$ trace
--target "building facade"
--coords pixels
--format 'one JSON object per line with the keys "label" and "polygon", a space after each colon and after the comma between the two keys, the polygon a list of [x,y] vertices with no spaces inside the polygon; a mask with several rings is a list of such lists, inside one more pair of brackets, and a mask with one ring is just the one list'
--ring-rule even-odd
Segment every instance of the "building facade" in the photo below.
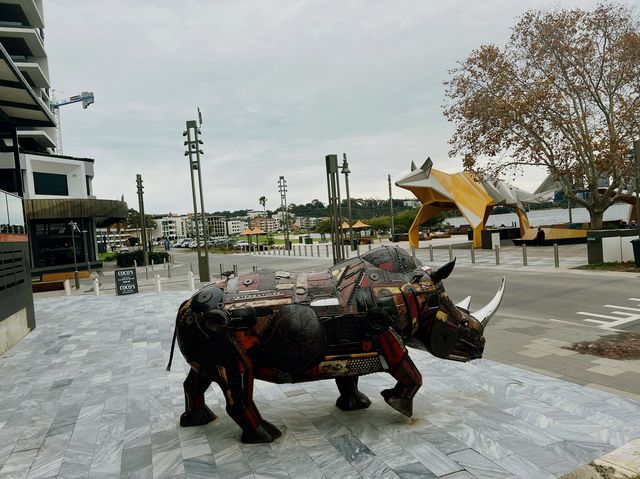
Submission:
{"label": "building facade", "polygon": [[237,235],[241,234],[241,232],[249,227],[249,223],[247,218],[232,218],[226,221],[226,225],[227,235],[231,236],[233,235]]}
{"label": "building facade", "polygon": [[89,158],[79,158],[56,154],[56,123],[50,95],[49,66],[44,43],[44,18],[42,0],[0,0],[0,113],[4,121],[0,122],[0,188],[24,198],[24,207],[27,233],[29,238],[32,273],[39,274],[54,271],[72,270],[75,263],[93,263],[98,266],[96,227],[108,225],[126,218],[127,206],[123,201],[96,199],[93,195],[94,160]]}

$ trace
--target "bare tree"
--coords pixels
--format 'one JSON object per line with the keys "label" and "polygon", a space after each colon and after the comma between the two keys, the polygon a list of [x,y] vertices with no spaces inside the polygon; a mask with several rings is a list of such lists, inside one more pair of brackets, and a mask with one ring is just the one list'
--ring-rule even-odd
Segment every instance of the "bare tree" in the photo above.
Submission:
{"label": "bare tree", "polygon": [[[627,155],[640,130],[640,30],[637,18],[629,7],[615,4],[600,4],[592,11],[580,10],[527,11],[518,21],[506,46],[485,45],[474,51],[452,71],[446,86],[445,116],[456,125],[450,155],[465,154],[464,167],[484,177],[496,177],[505,173],[521,173],[524,166],[544,166],[562,185],[566,196],[589,211],[592,229],[601,228],[604,211],[617,200],[620,188],[633,173],[633,166]],[[610,180],[608,186],[602,186],[602,179]]]}

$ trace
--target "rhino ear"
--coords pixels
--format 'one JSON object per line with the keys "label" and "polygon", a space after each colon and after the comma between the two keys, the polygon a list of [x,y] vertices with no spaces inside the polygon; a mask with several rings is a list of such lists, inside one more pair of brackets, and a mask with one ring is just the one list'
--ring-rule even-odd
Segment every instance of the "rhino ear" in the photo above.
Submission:
{"label": "rhino ear", "polygon": [[430,274],[432,280],[434,284],[439,282],[449,277],[455,265],[456,257],[453,260],[447,263],[440,268],[434,272]]}

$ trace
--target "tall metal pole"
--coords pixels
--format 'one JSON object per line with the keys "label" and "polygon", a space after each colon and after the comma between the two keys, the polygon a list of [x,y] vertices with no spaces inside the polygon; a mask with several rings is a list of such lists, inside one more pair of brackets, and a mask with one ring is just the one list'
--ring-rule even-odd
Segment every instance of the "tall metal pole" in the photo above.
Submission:
{"label": "tall metal pole", "polygon": [[71,229],[72,243],[72,247],[74,267],[74,273],[75,289],[79,289],[80,286],[79,281],[79,274],[77,266],[77,261],[75,243],[74,231],[77,227],[77,223],[72,220],[69,224]]}
{"label": "tall metal pole", "polygon": [[200,156],[202,152],[199,147],[199,144],[202,144],[202,141],[198,139],[198,135],[200,132],[200,128],[195,128],[196,154],[196,158],[198,174],[198,179],[200,199],[200,206],[203,226],[204,248],[204,262],[205,278],[200,281],[210,281],[208,251],[208,242],[209,238],[208,229],[208,224],[206,219],[203,195],[203,190],[201,169]]}
{"label": "tall metal pole", "polygon": [[[206,243],[208,239],[207,228],[203,196],[203,192],[200,155],[204,153],[200,150],[200,145],[204,143],[197,137],[200,133],[199,126],[195,120],[190,120],[186,122],[186,129],[182,135],[188,137],[184,144],[188,148],[184,155],[189,157],[190,170],[191,176],[193,201],[194,205],[194,217],[196,225],[196,235],[199,275],[201,283],[210,281],[209,265],[208,258],[208,249]],[[200,201],[201,218],[203,231],[204,249],[204,255],[201,257],[200,241],[200,237],[198,225],[198,217],[196,196],[193,170],[198,171],[198,181]]]}
{"label": "tall metal pole", "polygon": [[280,175],[278,183],[278,191],[280,192],[281,200],[281,210],[283,214],[284,227],[285,231],[285,248],[288,252],[290,248],[289,225],[289,219],[287,205],[286,194],[287,190],[285,177]]}
{"label": "tall metal pole", "polygon": [[137,174],[136,177],[137,189],[139,205],[140,223],[141,236],[141,240],[143,248],[143,260],[146,267],[148,264],[148,247],[146,234],[146,219],[144,210],[143,189],[142,183],[143,183],[142,179],[140,174]]}
{"label": "tall metal pole", "polygon": [[341,262],[344,258],[344,253],[341,226],[340,222],[341,218],[340,210],[339,181],[337,155],[326,155],[325,159],[326,163],[327,181],[328,193],[330,209],[330,214],[332,222],[332,237],[333,259],[334,264]]}
{"label": "tall metal pole", "polygon": [[390,206],[391,228],[391,234],[392,242],[395,238],[395,232],[394,215],[393,204],[392,191],[391,178],[389,174],[388,177],[389,199]]}
{"label": "tall metal pole", "polygon": [[635,183],[636,205],[636,225],[640,232],[640,139],[634,141],[635,177]]}
{"label": "tall metal pole", "polygon": [[84,257],[88,272],[91,273],[90,263],[89,261],[87,243],[87,230],[84,229],[81,231],[83,240]]}
{"label": "tall metal pole", "polygon": [[351,201],[349,187],[349,176],[350,172],[347,160],[347,156],[346,153],[343,153],[343,157],[342,172],[345,176],[345,184],[347,200],[348,213],[349,235],[349,239],[350,247],[352,251],[356,250],[357,248],[354,241],[353,229],[352,224],[352,216]]}

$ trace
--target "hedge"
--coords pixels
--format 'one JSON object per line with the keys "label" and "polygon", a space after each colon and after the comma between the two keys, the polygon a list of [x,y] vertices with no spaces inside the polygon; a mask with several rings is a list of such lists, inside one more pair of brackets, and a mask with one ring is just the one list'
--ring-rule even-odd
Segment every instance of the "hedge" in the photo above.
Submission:
{"label": "hedge", "polygon": [[[143,256],[143,250],[137,250],[132,252],[120,252],[117,256],[117,267],[129,267],[134,266],[134,259],[139,266],[144,265]],[[149,260],[150,265],[152,261],[156,264],[162,264],[164,260],[169,260],[169,253],[165,252],[148,252]]]}

